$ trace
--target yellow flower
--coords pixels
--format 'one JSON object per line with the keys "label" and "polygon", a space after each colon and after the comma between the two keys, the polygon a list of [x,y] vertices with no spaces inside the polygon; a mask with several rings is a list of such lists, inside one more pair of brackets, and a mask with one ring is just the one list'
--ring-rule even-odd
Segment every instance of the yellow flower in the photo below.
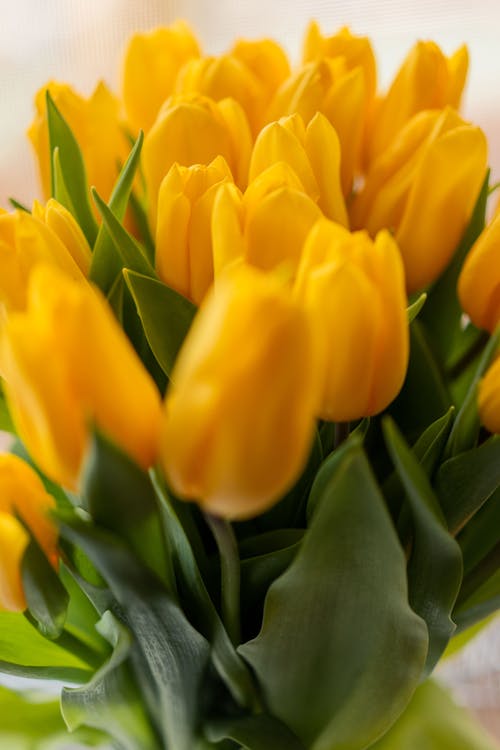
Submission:
{"label": "yellow flower", "polygon": [[312,335],[306,314],[291,298],[288,292],[270,276],[245,266],[240,266],[219,280],[207,297],[182,348],[172,376],[172,384],[167,395],[161,457],[166,475],[175,493],[183,499],[198,501],[207,511],[230,518],[243,519],[262,512],[280,497],[294,482],[306,461],[314,429],[313,410],[316,397],[315,369],[312,365]]}
{"label": "yellow flower", "polygon": [[[43,263],[55,266],[75,280],[84,281],[79,254],[73,255],[76,249],[72,239],[69,247],[63,244],[62,238],[69,239],[68,232],[55,232],[48,223],[26,212],[21,210],[8,213],[3,211],[0,215],[0,302],[6,309],[21,310],[25,308],[27,287],[31,273],[38,264]],[[59,213],[59,208],[51,204],[47,214],[58,213],[63,223],[67,218],[64,212]],[[76,231],[77,224],[72,219],[68,224]],[[39,209],[35,208],[35,213],[40,213]]]}
{"label": "yellow flower", "polygon": [[142,156],[143,167],[148,193],[150,219],[153,229],[156,224],[156,213],[159,188],[162,180],[174,162],[184,166],[190,166],[194,164],[208,164],[218,156],[222,156],[227,163],[236,182],[242,187],[246,185],[252,140],[247,119],[241,107],[233,99],[225,99],[216,103],[207,97],[196,95],[178,95],[168,100],[160,112],[154,125],[144,140]]}
{"label": "yellow flower", "polygon": [[76,283],[50,266],[38,266],[31,274],[26,312],[10,313],[4,327],[0,344],[0,368],[10,412],[20,436],[35,461],[50,478],[70,489],[75,489],[87,447],[90,426],[94,423],[142,466],[146,468],[155,460],[160,401],[157,389],[100,293],[89,285]]}
{"label": "yellow flower", "polygon": [[408,327],[403,267],[396,243],[387,232],[380,232],[373,243],[365,232],[350,233],[341,226],[323,219],[314,226],[307,239],[296,280],[295,293],[310,314],[315,334],[319,370],[322,378],[317,415],[326,420],[344,422],[379,413],[396,397],[404,381],[408,359]]}
{"label": "yellow flower", "polygon": [[102,81],[87,100],[78,94],[68,85],[52,82],[38,91],[35,99],[36,115],[28,133],[36,154],[44,195],[47,200],[51,195],[50,172],[51,158],[46,108],[46,91],[48,90],[56,106],[69,125],[80,147],[85,164],[89,184],[95,187],[104,200],[108,200],[117,177],[118,171],[117,164],[125,161],[130,150],[130,146],[122,128],[119,116],[119,102]]}
{"label": "yellow flower", "polygon": [[221,182],[232,181],[231,173],[224,159],[219,156],[209,165],[194,165],[190,167],[184,167],[174,164],[161,183],[158,202],[158,218],[156,234],[156,268],[161,279],[167,284],[199,305],[213,281],[214,271],[211,232],[211,220],[215,194]]}
{"label": "yellow flower", "polygon": [[305,238],[313,225],[322,214],[317,205],[305,192],[302,184],[293,169],[286,162],[277,162],[258,176],[249,186],[243,196],[234,185],[226,184],[220,186],[216,195],[212,215],[212,236],[215,274],[234,261],[241,260],[264,270],[271,270],[281,267],[287,275],[293,276],[297,268]]}
{"label": "yellow flower", "polygon": [[390,146],[401,129],[413,116],[422,111],[430,109],[441,109],[448,105],[458,109],[468,70],[468,53],[466,47],[461,47],[448,59],[435,43],[419,41],[412,49],[397,74],[386,95],[378,101],[370,124],[367,151],[368,164],[372,162]]}
{"label": "yellow flower", "polygon": [[310,121],[306,128],[301,117],[297,114],[284,118],[265,127],[258,136],[251,157],[249,173],[250,183],[260,174],[278,161],[284,161],[293,168],[309,196],[314,199],[327,217],[346,226],[348,222],[346,209],[340,183],[340,172],[341,156],[339,140],[334,129],[325,116],[318,112]]}
{"label": "yellow flower", "polygon": [[239,60],[250,70],[264,86],[270,97],[290,74],[290,66],[286,54],[281,46],[275,41],[270,39],[252,40],[239,39],[230,51],[231,55]]}
{"label": "yellow flower", "polygon": [[33,206],[32,213],[34,217],[40,220],[54,232],[66,248],[84,275],[88,276],[90,268],[91,258],[92,251],[79,225],[69,211],[57,201],[51,198],[44,207],[38,201],[34,201]]}
{"label": "yellow flower", "polygon": [[29,542],[29,534],[25,526],[30,530],[52,565],[57,566],[57,533],[54,525],[48,517],[48,513],[56,506],[53,498],[46,492],[42,482],[34,470],[18,457],[10,454],[0,454],[0,611],[22,611],[27,607],[21,579],[21,566],[24,553]]}
{"label": "yellow flower", "polygon": [[394,142],[371,167],[362,190],[355,198],[351,207],[351,223],[354,228],[366,228],[373,237],[382,227],[391,230],[402,253],[409,292],[421,289],[436,279],[449,262],[467,225],[485,175],[487,162],[487,143],[482,131],[461,119],[455,111],[447,108],[442,111],[426,111],[415,116],[403,129]]}
{"label": "yellow flower", "polygon": [[131,38],[125,53],[122,77],[122,95],[128,121],[136,133],[141,129],[146,132],[151,128],[164,101],[172,94],[177,76],[179,71],[188,60],[198,57],[200,53],[198,42],[188,25],[182,21],[178,21],[167,27],[162,27],[146,33],[138,33]]}
{"label": "yellow flower", "polygon": [[461,305],[476,326],[493,332],[500,320],[500,213],[497,213],[490,224],[481,234],[466,257],[458,282],[458,293]]}
{"label": "yellow flower", "polygon": [[480,382],[478,390],[478,406],[481,423],[492,433],[500,434],[500,358],[497,357]]}

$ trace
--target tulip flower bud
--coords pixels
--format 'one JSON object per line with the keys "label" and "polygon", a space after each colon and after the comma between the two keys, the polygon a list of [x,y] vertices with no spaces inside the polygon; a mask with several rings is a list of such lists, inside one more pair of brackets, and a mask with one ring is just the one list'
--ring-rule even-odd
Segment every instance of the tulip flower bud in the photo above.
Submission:
{"label": "tulip flower bud", "polygon": [[224,159],[219,156],[209,165],[196,165],[189,167],[184,167],[174,164],[162,182],[160,188],[158,204],[158,218],[156,234],[156,268],[161,279],[170,286],[199,305],[213,281],[214,271],[211,232],[211,221],[214,199],[219,185],[224,182],[232,181],[231,173]]}
{"label": "tulip flower bud", "polygon": [[21,566],[24,553],[29,542],[28,528],[53,566],[57,567],[57,533],[54,525],[48,517],[48,513],[56,506],[54,500],[46,491],[40,479],[33,469],[18,457],[10,454],[0,454],[0,611],[22,612],[27,607],[21,579]]}
{"label": "tulip flower bud", "polygon": [[337,224],[321,219],[313,228],[307,238],[295,285],[295,294],[310,314],[315,334],[318,364],[322,380],[316,411],[318,417],[331,421],[345,422],[379,413],[396,397],[404,381],[408,360],[408,328],[403,268],[398,248],[388,232],[380,232],[374,242],[363,232],[350,233]]}
{"label": "tulip flower bud", "polygon": [[226,99],[216,103],[209,98],[196,95],[179,95],[169,99],[161,110],[153,127],[145,138],[142,154],[143,167],[148,193],[151,225],[155,228],[158,193],[160,185],[171,166],[176,162],[184,166],[190,166],[194,164],[208,164],[218,156],[222,156],[227,163],[237,183],[241,186],[246,185],[252,140],[247,119],[241,107],[233,99]]}
{"label": "tulip flower bud", "polygon": [[448,59],[434,42],[425,42],[419,41],[413,48],[401,67],[387,93],[378,103],[370,123],[369,136],[367,147],[367,158],[369,165],[391,145],[398,133],[413,116],[422,111],[430,109],[441,109],[448,106],[458,109],[468,70],[468,53],[465,46],[460,48]]}
{"label": "tulip flower bud", "polygon": [[69,211],[55,199],[51,198],[44,208],[38,201],[34,200],[32,212],[34,216],[48,226],[58,237],[64,245],[86,278],[89,274],[92,251],[79,225]]}
{"label": "tulip flower bud", "polygon": [[492,433],[496,434],[500,434],[500,358],[497,357],[480,382],[478,389],[478,406],[481,423]]}
{"label": "tulip flower bud", "polygon": [[275,41],[271,39],[247,40],[237,40],[230,52],[231,55],[241,61],[257,78],[264,86],[270,97],[291,73],[287,56],[282,47]]}
{"label": "tulip flower bud", "polygon": [[448,108],[442,111],[429,111],[418,114],[404,127],[395,141],[373,165],[367,175],[364,187],[351,203],[351,223],[354,228],[366,228],[373,237],[382,227],[391,230],[402,253],[409,293],[421,289],[436,279],[449,262],[461,238],[470,218],[485,175],[487,163],[487,143],[482,131],[461,119],[455,111]]}
{"label": "tulip flower bud", "polygon": [[224,184],[219,188],[215,198],[212,215],[212,236],[215,274],[230,263],[240,258],[252,265],[268,271],[282,266],[289,276],[293,276],[299,261],[304,241],[310,229],[322,213],[316,204],[304,191],[304,187],[293,169],[284,162],[277,162],[258,176],[249,186],[243,196],[234,185]]}
{"label": "tulip flower bud", "polygon": [[94,423],[145,469],[155,461],[158,422],[160,414],[160,399],[155,385],[99,292],[87,284],[76,283],[54,268],[40,265],[31,274],[26,311],[10,314],[4,326],[0,343],[0,368],[10,412],[20,436],[35,461],[50,478],[70,489],[75,489],[87,447],[90,426]]}
{"label": "tulip flower bud", "polygon": [[136,34],[131,38],[125,53],[122,80],[122,95],[128,121],[136,133],[141,129],[147,132],[152,126],[163,103],[173,92],[177,76],[183,65],[191,59],[199,56],[200,52],[198,42],[188,25],[182,21],[177,21],[170,26],[158,28],[149,32]]}
{"label": "tulip flower bud", "polygon": [[313,410],[316,398],[316,375],[313,363],[312,334],[307,316],[273,277],[242,265],[225,274],[206,298],[184,343],[172,374],[172,383],[167,394],[161,453],[161,460],[168,480],[176,494],[183,499],[196,500],[209,512],[234,519],[248,518],[262,512],[283,495],[297,478],[307,458],[314,429]]}
{"label": "tulip flower bud", "polygon": [[[34,268],[40,263],[49,264],[59,269],[75,280],[84,281],[80,254],[83,246],[76,250],[74,239],[70,237],[69,225],[74,231],[77,226],[72,217],[63,231],[57,220],[59,234],[49,226],[49,221],[45,222],[27,212],[18,210],[10,213],[4,211],[0,215],[0,303],[8,310],[23,310],[26,304],[26,292],[30,276]],[[64,212],[60,215],[62,224],[67,218]],[[59,211],[52,205],[48,212]],[[69,247],[62,242],[63,238],[69,242]],[[35,214],[43,211],[35,208]]]}
{"label": "tulip flower bud", "polygon": [[341,156],[339,140],[335,130],[324,115],[318,112],[311,120],[306,128],[301,117],[297,114],[284,118],[265,127],[258,136],[251,156],[249,175],[250,182],[269,167],[279,161],[285,162],[293,168],[309,196],[318,202],[319,206],[327,217],[347,227],[348,222],[347,213],[340,183],[340,172]]}
{"label": "tulip flower bud", "polygon": [[472,321],[478,327],[493,332],[500,320],[500,213],[497,213],[491,222],[481,234],[467,255],[458,282],[458,294],[461,305]]}

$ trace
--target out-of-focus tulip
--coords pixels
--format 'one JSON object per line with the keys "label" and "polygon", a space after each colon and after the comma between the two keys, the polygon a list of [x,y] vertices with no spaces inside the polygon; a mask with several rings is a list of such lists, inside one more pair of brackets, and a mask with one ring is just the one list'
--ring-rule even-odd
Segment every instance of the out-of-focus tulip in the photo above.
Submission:
{"label": "out-of-focus tulip", "polygon": [[200,50],[195,35],[184,21],[177,21],[170,26],[158,28],[149,32],[136,34],[131,38],[125,53],[122,80],[122,94],[128,121],[136,133],[141,129],[147,132],[152,126],[163,103],[173,92],[177,75],[184,64],[191,59],[199,56]]}
{"label": "out-of-focus tulip", "polygon": [[478,389],[478,406],[481,423],[492,433],[496,434],[500,433],[500,358],[497,357],[480,382]]}
{"label": "out-of-focus tulip", "polygon": [[408,363],[408,327],[403,264],[396,244],[387,231],[380,232],[373,243],[366,232],[350,233],[339,225],[322,219],[312,229],[307,239],[296,279],[295,292],[310,314],[315,334],[319,369],[322,379],[317,406],[317,416],[332,421],[348,421],[379,413],[396,397],[403,383]]}
{"label": "out-of-focus tulip", "polygon": [[230,54],[241,61],[264,85],[269,93],[274,92],[285,80],[290,74],[290,67],[287,56],[282,47],[275,41],[270,39],[252,40],[241,39],[236,42],[231,50]]}
{"label": "out-of-focus tulip", "polygon": [[35,538],[52,565],[57,566],[57,533],[54,525],[48,517],[48,513],[56,506],[54,500],[46,491],[40,479],[33,469],[18,457],[10,454],[0,454],[0,611],[21,612],[27,607],[21,579],[21,565],[23,556],[29,541],[29,535],[25,525]]}
{"label": "out-of-focus tulip", "polygon": [[249,264],[268,271],[281,267],[287,275],[293,276],[297,268],[305,238],[313,225],[322,214],[316,203],[305,193],[303,185],[293,169],[284,162],[277,162],[258,176],[249,186],[243,196],[234,185],[226,184],[219,187],[215,198],[212,215],[212,236],[215,274],[234,261],[243,260]]}
{"label": "out-of-focus tulip", "polygon": [[164,282],[199,305],[213,281],[214,274],[211,229],[211,222],[214,199],[219,185],[223,182],[232,181],[231,173],[224,159],[219,156],[209,165],[196,165],[189,167],[184,167],[174,164],[162,182],[160,188],[158,204],[158,218],[156,234],[156,267],[159,275]]}
{"label": "out-of-focus tulip", "polygon": [[300,115],[293,115],[270,124],[263,129],[257,138],[250,162],[249,179],[250,183],[260,174],[278,161],[286,162],[297,174],[309,196],[317,201],[320,208],[327,217],[347,227],[348,221],[346,208],[340,182],[340,172],[341,156],[339,140],[335,130],[324,115],[318,112],[310,121],[306,128]]}
{"label": "out-of-focus tulip", "polygon": [[458,282],[458,293],[461,305],[476,326],[493,332],[500,320],[500,213],[497,213],[492,221],[481,234],[466,257]]}
{"label": "out-of-focus tulip", "polygon": [[435,43],[420,41],[415,45],[402,65],[386,95],[378,101],[368,130],[367,159],[369,164],[390,147],[401,128],[417,113],[430,109],[439,109],[448,106],[458,109],[468,70],[468,53],[466,47],[461,47],[448,59]]}
{"label": "out-of-focus tulip", "polygon": [[[69,247],[63,244],[62,236],[52,229],[48,223],[24,211],[17,210],[11,213],[5,212],[0,214],[0,303],[8,309],[21,310],[25,307],[28,282],[33,269],[40,263],[48,264],[56,267],[73,279],[83,281],[84,277],[80,262],[82,258],[72,255],[76,248],[72,240]],[[65,221],[65,214],[61,213],[61,221]],[[60,210],[52,207],[49,212]],[[76,225],[71,216],[72,227]],[[61,234],[67,239],[67,232]]]}
{"label": "out-of-focus tulip", "polygon": [[91,258],[92,251],[79,225],[69,211],[55,199],[50,199],[45,206],[34,200],[32,212],[33,216],[40,220],[56,234],[68,251],[84,275],[88,276],[90,268]]}
{"label": "out-of-focus tulip", "polygon": [[436,279],[450,261],[470,218],[485,175],[487,163],[487,142],[482,130],[462,120],[454,110],[447,108],[442,111],[429,111],[418,114],[405,126],[394,142],[373,165],[367,176],[364,187],[351,204],[351,224],[356,229],[365,227],[373,237],[382,227],[391,230],[402,253],[409,293],[421,289]]}
{"label": "out-of-focus tulip", "polygon": [[[167,395],[161,457],[166,475],[175,493],[184,499],[197,500],[208,512],[235,519],[251,517],[265,510],[285,492],[298,476],[306,460],[314,428],[313,414],[316,397],[316,374],[313,361],[312,333],[307,315],[284,288],[271,276],[241,265],[221,278],[207,297],[182,348],[172,376],[172,384]],[[256,321],[266,322],[256,329]]]}
{"label": "out-of-focus tulip", "polygon": [[38,266],[31,274],[26,312],[10,313],[4,326],[0,346],[0,368],[10,412],[20,436],[35,461],[49,477],[66,487],[75,490],[87,446],[90,426],[94,423],[129,454],[137,463],[146,468],[155,461],[157,433],[161,408],[157,389],[100,293],[87,284],[78,284],[49,266]]}
{"label": "out-of-focus tulip", "polygon": [[100,195],[107,201],[110,195],[118,174],[118,163],[124,163],[130,150],[130,146],[122,127],[119,115],[119,101],[109,90],[104,83],[100,82],[90,97],[86,99],[77,94],[69,85],[52,82],[39,90],[35,98],[36,114],[28,133],[36,154],[44,195],[47,200],[51,195],[50,172],[51,158],[46,107],[46,94],[48,90],[56,106],[69,125],[80,147],[85,164],[89,184],[95,186]]}
{"label": "out-of-focus tulip", "polygon": [[225,99],[216,103],[207,97],[196,95],[179,95],[168,100],[160,112],[154,125],[144,140],[142,159],[148,194],[150,218],[152,226],[156,226],[156,213],[159,188],[164,177],[175,162],[187,167],[196,164],[207,165],[218,156],[222,156],[226,161],[237,184],[243,188],[247,183],[248,167],[252,145],[252,138],[246,116],[239,104],[231,99]]}
{"label": "out-of-focus tulip", "polygon": [[324,59],[306,64],[282,84],[276,93],[268,110],[267,121],[273,121],[288,115],[299,114],[307,125],[318,111],[323,113],[335,128],[340,141],[342,158],[341,165],[341,181],[344,195],[348,195],[351,191],[353,180],[361,164],[361,151],[367,108],[367,101],[365,75],[361,65],[349,71],[344,57]]}

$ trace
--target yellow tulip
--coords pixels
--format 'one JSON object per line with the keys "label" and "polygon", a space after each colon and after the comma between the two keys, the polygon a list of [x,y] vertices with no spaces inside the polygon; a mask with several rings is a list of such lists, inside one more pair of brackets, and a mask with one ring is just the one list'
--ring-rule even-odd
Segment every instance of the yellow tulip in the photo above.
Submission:
{"label": "yellow tulip", "polygon": [[19,434],[34,460],[50,478],[70,489],[77,489],[80,470],[87,450],[90,424],[94,423],[145,469],[155,461],[158,422],[160,414],[160,398],[155,386],[100,293],[87,284],[78,284],[54,268],[40,265],[31,274],[26,311],[10,314],[4,326],[0,343],[0,366],[9,409]]}
{"label": "yellow tulip", "polygon": [[184,167],[174,164],[161,183],[158,202],[158,219],[156,233],[156,268],[161,279],[170,286],[199,305],[213,281],[214,271],[211,232],[211,221],[214,199],[219,185],[223,182],[232,181],[231,173],[224,159],[219,156],[209,165],[194,165],[190,167]]}
{"label": "yellow tulip", "polygon": [[322,380],[317,407],[317,416],[330,421],[344,422],[379,413],[396,397],[403,383],[408,363],[408,327],[403,267],[397,246],[388,232],[380,232],[374,242],[363,232],[350,233],[339,225],[322,218],[313,228],[307,238],[295,285],[295,294],[310,314],[315,334],[319,370]]}
{"label": "yellow tulip", "polygon": [[29,542],[29,534],[25,527],[32,533],[52,565],[57,566],[57,534],[55,526],[48,517],[49,512],[56,507],[54,500],[46,491],[40,479],[33,469],[18,457],[10,454],[0,454],[0,611],[22,612],[26,607],[26,602],[22,584],[21,573],[22,558]]}
{"label": "yellow tulip", "polygon": [[341,155],[339,141],[335,130],[324,115],[318,112],[310,121],[306,128],[301,117],[297,114],[284,118],[265,127],[257,138],[250,161],[249,178],[250,183],[261,173],[278,161],[286,162],[293,168],[309,196],[318,202],[319,207],[327,217],[347,227],[348,222],[347,213],[340,183],[340,173]]}
{"label": "yellow tulip", "polygon": [[497,357],[480,382],[478,389],[478,402],[479,414],[481,422],[490,432],[496,434],[500,433],[500,358]]}
{"label": "yellow tulip", "polygon": [[286,54],[281,46],[275,41],[270,39],[252,40],[239,39],[230,50],[231,55],[241,61],[257,78],[264,86],[269,95],[275,92],[290,74],[290,65]]}
{"label": "yellow tulip", "polygon": [[184,166],[190,166],[194,164],[208,164],[218,156],[222,156],[228,164],[236,182],[241,188],[247,184],[248,166],[252,144],[252,139],[247,119],[241,107],[233,99],[225,99],[217,103],[206,97],[198,95],[178,95],[168,100],[162,109],[153,127],[145,138],[142,154],[142,161],[148,194],[150,219],[153,229],[156,225],[156,214],[158,194],[161,182],[172,165],[176,162]]}
{"label": "yellow tulip", "polygon": [[482,131],[461,119],[455,111],[447,108],[442,111],[433,110],[418,114],[404,127],[395,141],[373,165],[367,175],[364,187],[351,204],[351,224],[355,229],[364,228],[373,236],[382,228],[391,229],[402,253],[409,293],[421,289],[436,279],[449,262],[466,228],[486,172],[487,160],[487,143]]}
{"label": "yellow tulip", "polygon": [[398,72],[386,95],[378,101],[370,126],[367,148],[367,158],[370,163],[390,147],[398,133],[413,116],[422,111],[430,109],[441,109],[448,105],[458,109],[468,70],[468,53],[466,47],[461,47],[448,59],[435,43],[420,41],[414,46]]}
{"label": "yellow tulip", "polygon": [[[43,263],[55,266],[75,280],[84,281],[79,254],[73,255],[76,249],[72,238],[68,246],[63,243],[63,238],[69,240],[68,232],[59,230],[59,234],[50,227],[49,221],[45,222],[27,212],[18,210],[10,213],[0,213],[0,303],[8,310],[21,310],[25,308],[27,287],[31,273],[38,264]],[[57,214],[60,210],[52,205],[47,211],[51,215],[54,210]],[[60,215],[62,223],[67,218],[63,211]],[[76,222],[67,222],[76,231]],[[40,213],[37,208],[34,213]]]}
{"label": "yellow tulip", "polygon": [[167,27],[161,27],[149,32],[136,34],[131,38],[125,53],[122,77],[122,95],[128,121],[136,133],[141,129],[146,132],[151,128],[164,101],[172,94],[179,71],[186,62],[199,56],[200,50],[195,35],[184,21],[178,21]]}
{"label": "yellow tulip", "polygon": [[461,305],[476,326],[493,332],[500,320],[500,213],[497,213],[490,224],[481,234],[469,252],[464,263],[458,282],[458,293]]}
{"label": "yellow tulip", "polygon": [[212,213],[212,236],[215,272],[216,277],[222,269],[234,261],[243,260],[249,264],[268,271],[281,267],[287,275],[293,276],[297,268],[305,238],[315,222],[322,214],[317,205],[305,192],[302,184],[293,169],[284,162],[277,162],[258,176],[249,186],[243,196],[234,185],[224,184],[217,190]]}
{"label": "yellow tulip", "polygon": [[187,500],[197,500],[208,512],[235,519],[248,518],[262,512],[286,492],[298,476],[306,461],[314,429],[313,409],[316,397],[316,377],[313,365],[312,334],[306,314],[290,295],[273,277],[242,265],[223,276],[205,300],[177,360],[166,402],[161,453],[161,460],[168,480],[177,496]]}
{"label": "yellow tulip", "polygon": [[80,147],[85,164],[89,184],[95,187],[105,201],[109,198],[118,174],[118,163],[124,163],[130,150],[130,145],[123,130],[120,120],[118,99],[111,93],[104,83],[100,82],[90,97],[86,99],[77,94],[69,85],[52,82],[39,90],[35,98],[36,114],[28,133],[36,154],[44,195],[47,200],[51,195],[50,172],[51,158],[46,108],[46,91],[48,90],[56,106],[70,126]]}
{"label": "yellow tulip", "polygon": [[34,201],[32,212],[33,216],[40,220],[45,224],[56,234],[68,251],[77,265],[85,276],[89,275],[92,252],[83,232],[71,213],[62,205],[52,197],[44,207],[38,201]]}
{"label": "yellow tulip", "polygon": [[361,163],[361,152],[367,107],[367,98],[364,68],[357,66],[350,71],[344,58],[336,57],[307,63],[280,86],[273,99],[267,113],[267,121],[273,121],[288,115],[299,114],[307,125],[318,111],[324,114],[336,130],[341,146],[341,182],[344,195],[348,195],[352,188],[353,179],[359,170]]}

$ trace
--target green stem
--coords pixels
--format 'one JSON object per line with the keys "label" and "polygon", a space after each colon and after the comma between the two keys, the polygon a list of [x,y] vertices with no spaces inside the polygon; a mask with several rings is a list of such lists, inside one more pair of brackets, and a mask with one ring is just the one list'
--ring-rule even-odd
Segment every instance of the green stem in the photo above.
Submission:
{"label": "green stem", "polygon": [[334,427],[334,449],[338,448],[349,436],[349,422],[335,422]]}
{"label": "green stem", "polygon": [[221,571],[221,592],[222,618],[233,644],[237,645],[241,641],[240,624],[240,562],[237,541],[231,525],[227,520],[205,512],[206,520],[214,536],[219,551]]}

